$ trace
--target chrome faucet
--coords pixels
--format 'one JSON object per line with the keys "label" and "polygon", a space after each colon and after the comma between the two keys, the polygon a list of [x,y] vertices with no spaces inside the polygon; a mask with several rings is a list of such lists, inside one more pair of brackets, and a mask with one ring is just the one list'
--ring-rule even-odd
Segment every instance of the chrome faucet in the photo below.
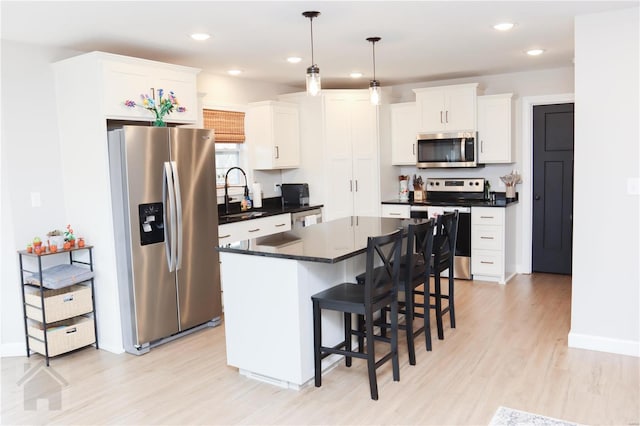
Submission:
{"label": "chrome faucet", "polygon": [[247,180],[246,173],[240,167],[234,166],[227,170],[225,177],[225,184],[224,188],[225,192],[224,196],[225,206],[225,213],[229,215],[229,204],[230,198],[228,194],[228,176],[231,171],[235,169],[239,170],[244,177],[244,183],[245,181],[244,190],[244,197],[248,197],[249,193]]}

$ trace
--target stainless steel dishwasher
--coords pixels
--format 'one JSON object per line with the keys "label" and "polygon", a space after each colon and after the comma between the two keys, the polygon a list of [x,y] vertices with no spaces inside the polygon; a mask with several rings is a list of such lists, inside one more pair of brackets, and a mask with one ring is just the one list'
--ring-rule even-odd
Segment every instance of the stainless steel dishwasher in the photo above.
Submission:
{"label": "stainless steel dishwasher", "polygon": [[315,208],[317,209],[312,209],[294,213],[291,214],[292,226],[293,229],[300,228],[322,222],[322,212],[321,208]]}

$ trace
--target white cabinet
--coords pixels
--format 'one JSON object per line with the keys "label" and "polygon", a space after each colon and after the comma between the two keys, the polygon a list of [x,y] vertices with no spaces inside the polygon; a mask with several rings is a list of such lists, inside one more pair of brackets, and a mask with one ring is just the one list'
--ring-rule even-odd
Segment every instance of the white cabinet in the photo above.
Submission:
{"label": "white cabinet", "polygon": [[251,155],[251,163],[253,168],[259,170],[280,169],[298,167],[300,163],[300,149],[299,114],[297,105],[289,103],[270,101],[249,104],[245,122],[247,141]]}
{"label": "white cabinet", "polygon": [[180,106],[187,109],[183,112],[174,111],[164,117],[166,121],[184,123],[196,123],[198,116],[196,77],[199,70],[195,69],[165,64],[159,66],[150,64],[146,61],[108,55],[104,57],[96,57],[95,60],[101,61],[103,77],[104,113],[107,118],[147,121],[152,121],[155,117],[153,112],[141,107],[128,107],[123,103],[127,100],[132,100],[137,103],[141,102],[140,95],[146,94],[159,102],[159,90],[163,89],[165,99],[172,90]]}
{"label": "white cabinet", "polygon": [[218,230],[219,245],[224,245],[240,241],[256,238],[273,234],[279,232],[283,232],[291,230],[291,215],[288,213],[277,215],[225,224],[219,225]]}
{"label": "white cabinet", "polygon": [[418,123],[416,106],[416,102],[407,102],[407,103],[390,104],[391,120],[391,148],[392,146],[391,161],[391,165],[416,165],[416,152],[417,148],[416,143],[418,131]]}
{"label": "white cabinet", "polygon": [[295,93],[280,96],[278,100],[295,103],[299,106],[300,122],[300,150],[301,163],[299,168],[282,170],[282,182],[308,182],[310,192],[310,204],[323,204],[323,221],[355,215],[368,216],[380,216],[380,168],[378,130],[378,108],[370,103],[368,90],[323,90],[321,95],[312,97],[304,93]]}
{"label": "white cabinet", "polygon": [[410,205],[390,204],[383,204],[382,207],[381,217],[398,218],[410,218]]}
{"label": "white cabinet", "polygon": [[376,107],[371,104],[367,95],[359,91],[355,93],[340,93],[323,95],[324,109],[325,186],[329,189],[323,202],[326,220],[349,216],[378,216],[380,211],[379,190],[379,170],[377,112]]}
{"label": "white cabinet", "polygon": [[468,84],[415,89],[418,126],[418,130],[422,133],[472,131],[476,131],[476,111],[477,83]]}
{"label": "white cabinet", "polygon": [[515,152],[512,134],[512,93],[480,96],[477,99],[477,123],[479,147],[478,150],[478,162],[483,164],[496,163],[513,163],[515,160]]}
{"label": "white cabinet", "polygon": [[508,236],[507,232],[514,233],[515,229],[515,207],[500,208],[496,207],[473,207],[471,211],[472,238],[471,243],[472,251],[471,262],[473,278],[479,280],[497,281],[502,284],[506,283],[515,273],[515,249],[511,244],[507,244],[508,239],[514,241],[514,235]]}

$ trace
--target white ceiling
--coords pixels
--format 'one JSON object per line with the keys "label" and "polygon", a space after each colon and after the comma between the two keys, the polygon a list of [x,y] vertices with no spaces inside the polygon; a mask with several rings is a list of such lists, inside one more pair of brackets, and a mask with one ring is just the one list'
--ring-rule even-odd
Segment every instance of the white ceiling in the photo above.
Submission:
{"label": "white ceiling", "polygon": [[[305,69],[311,64],[309,20],[301,15],[303,11],[316,10],[322,13],[314,22],[315,61],[320,67],[324,88],[366,87],[372,72],[372,51],[366,37],[377,36],[383,38],[376,46],[376,77],[385,85],[557,67],[571,66],[574,53],[573,24],[575,15],[639,6],[639,1],[278,1],[114,1],[110,2],[88,1],[55,2],[7,1],[1,1],[1,39],[86,51],[97,50],[196,67],[215,74],[224,74],[230,68],[243,69],[242,78],[303,86]],[[502,21],[513,21],[517,26],[507,34],[495,31],[491,26]],[[213,37],[204,42],[194,42],[188,35],[195,32],[208,32]],[[531,48],[544,48],[546,53],[537,57],[527,56],[524,52]],[[291,65],[284,58],[293,55],[303,57],[301,64]],[[358,70],[365,76],[357,82],[348,77],[349,72]]]}

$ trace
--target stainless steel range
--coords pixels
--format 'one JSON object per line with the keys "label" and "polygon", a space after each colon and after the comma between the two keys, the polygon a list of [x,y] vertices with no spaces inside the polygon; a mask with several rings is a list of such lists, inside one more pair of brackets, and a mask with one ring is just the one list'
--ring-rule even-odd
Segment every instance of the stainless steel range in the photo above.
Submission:
{"label": "stainless steel range", "polygon": [[[471,205],[483,201],[485,178],[460,178],[450,179],[437,178],[426,180],[427,202],[421,205],[411,205],[411,217],[436,217],[444,212],[458,210],[459,214],[459,219],[454,268],[454,277],[458,279],[471,279]],[[448,276],[448,272],[444,271],[443,276]]]}

